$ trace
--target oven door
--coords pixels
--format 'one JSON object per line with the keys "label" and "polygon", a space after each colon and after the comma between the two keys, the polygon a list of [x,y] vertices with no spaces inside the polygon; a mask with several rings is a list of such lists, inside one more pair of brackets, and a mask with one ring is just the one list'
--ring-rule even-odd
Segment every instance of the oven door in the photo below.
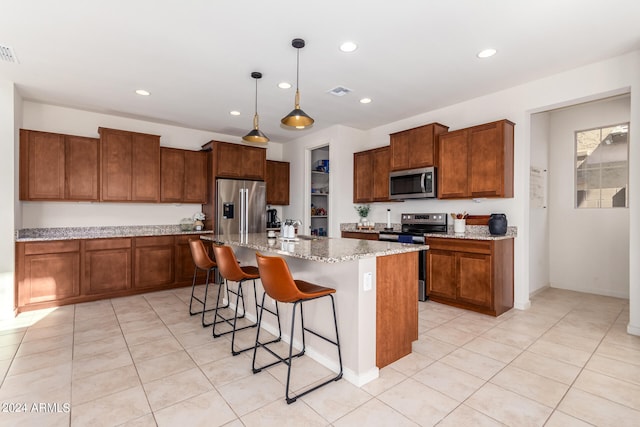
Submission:
{"label": "oven door", "polygon": [[390,172],[389,183],[390,199],[400,200],[404,199],[421,198],[432,198],[436,197],[436,175],[434,167],[423,168],[403,171]]}

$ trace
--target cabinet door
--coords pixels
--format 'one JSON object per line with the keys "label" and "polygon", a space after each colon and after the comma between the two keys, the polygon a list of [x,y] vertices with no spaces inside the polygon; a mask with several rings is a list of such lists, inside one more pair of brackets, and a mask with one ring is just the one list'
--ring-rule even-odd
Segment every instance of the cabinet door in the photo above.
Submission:
{"label": "cabinet door", "polygon": [[[195,266],[188,241],[191,239],[198,239],[200,235],[191,235],[187,236],[176,236],[175,257],[175,282],[179,283],[183,282],[192,283]],[[196,279],[196,284],[205,284],[206,272],[198,269]],[[210,277],[210,282],[214,282],[214,277]]]}
{"label": "cabinet door", "polygon": [[373,173],[374,169],[373,154],[370,150],[362,152],[354,153],[354,167],[353,190],[353,203],[367,203],[373,201]]}
{"label": "cabinet door", "polygon": [[408,131],[409,147],[409,164],[410,168],[416,168],[436,165],[435,164],[436,159],[434,157],[435,143],[434,139],[433,126],[412,129]]}
{"label": "cabinet door", "polygon": [[207,203],[207,178],[208,174],[207,165],[207,152],[190,151],[186,150],[184,153],[184,197],[183,201],[186,203]]}
{"label": "cabinet door", "polygon": [[102,162],[102,184],[101,199],[104,201],[130,201],[132,197],[132,152],[131,135],[123,132],[114,132],[108,129],[100,129],[101,158]]}
{"label": "cabinet door", "polygon": [[411,168],[410,157],[410,131],[403,131],[390,135],[391,159],[391,170],[406,170]]}
{"label": "cabinet door", "polygon": [[82,293],[86,295],[104,294],[131,289],[131,239],[127,238],[119,239],[115,238],[113,239],[95,239],[89,240],[84,243],[84,256],[82,280]]}
{"label": "cabinet door", "polygon": [[266,176],[266,150],[261,148],[254,147],[242,146],[242,177],[249,179],[264,180]]}
{"label": "cabinet door", "polygon": [[458,253],[457,256],[456,268],[458,277],[458,299],[482,307],[491,308],[492,304],[491,259],[490,255],[466,253]]}
{"label": "cabinet door", "polygon": [[131,200],[145,202],[158,202],[160,190],[160,142],[158,136],[132,133],[132,183]]}
{"label": "cabinet door", "polygon": [[468,134],[467,130],[460,130],[440,135],[439,142],[439,166],[437,172],[438,176],[437,189],[439,199],[468,197],[469,193],[468,186]]}
{"label": "cabinet door", "polygon": [[[469,146],[470,176],[469,181],[471,197],[512,197],[513,165],[513,127],[509,122],[503,121],[477,126],[470,129]],[[509,127],[512,135],[504,135],[505,127]]]}
{"label": "cabinet door", "polygon": [[184,197],[185,177],[185,156],[183,150],[162,147],[161,150],[161,202],[182,202]]}
{"label": "cabinet door", "polygon": [[95,201],[99,200],[98,187],[99,153],[99,139],[74,136],[65,136],[65,164],[66,176],[65,199],[70,200],[84,200]]}
{"label": "cabinet door", "polygon": [[429,296],[439,296],[450,299],[455,299],[457,286],[456,277],[456,259],[455,252],[431,249],[427,253],[427,291]]}
{"label": "cabinet door", "polygon": [[390,151],[390,147],[384,147],[382,148],[372,150],[373,160],[373,167],[372,171],[373,179],[373,186],[372,193],[374,201],[389,201],[389,175],[391,168]]}
{"label": "cabinet door", "polygon": [[289,187],[290,183],[289,178],[289,162],[271,161],[267,160],[266,165],[267,169],[266,176],[266,203],[274,205],[289,205]]}
{"label": "cabinet door", "polygon": [[65,183],[65,160],[64,135],[33,131],[21,130],[20,191],[20,199],[25,200],[63,200]]}
{"label": "cabinet door", "polygon": [[237,178],[241,177],[244,170],[248,165],[244,163],[242,146],[238,144],[223,143],[218,142],[216,147],[217,151],[217,169],[216,177],[222,177]]}
{"label": "cabinet door", "polygon": [[23,272],[17,271],[18,277],[22,277],[18,289],[18,306],[60,300],[78,296],[80,292],[80,258],[79,245],[76,241],[72,242],[65,242],[26,244],[23,268]]}
{"label": "cabinet door", "polygon": [[170,284],[174,282],[174,240],[173,236],[161,236],[159,237],[143,237],[135,239],[135,259],[134,288],[146,288]]}

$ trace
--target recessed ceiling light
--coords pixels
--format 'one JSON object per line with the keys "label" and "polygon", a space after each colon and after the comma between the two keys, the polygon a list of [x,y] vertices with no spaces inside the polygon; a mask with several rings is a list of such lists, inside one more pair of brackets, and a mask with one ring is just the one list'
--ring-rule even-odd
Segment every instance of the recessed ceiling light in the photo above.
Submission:
{"label": "recessed ceiling light", "polygon": [[239,116],[241,113],[240,112],[236,110],[231,110],[229,114],[233,116]]}
{"label": "recessed ceiling light", "polygon": [[340,46],[340,50],[347,53],[355,51],[358,47],[356,43],[351,41],[349,41],[342,43]]}
{"label": "recessed ceiling light", "polygon": [[361,98],[359,102],[363,104],[367,104],[372,102],[372,99],[370,98]]}
{"label": "recessed ceiling light", "polygon": [[279,88],[283,89],[287,89],[291,88],[291,84],[287,82],[280,82],[278,85]]}
{"label": "recessed ceiling light", "polygon": [[150,94],[150,92],[146,90],[142,89],[139,89],[134,92],[137,94],[143,96],[149,96]]}
{"label": "recessed ceiling light", "polygon": [[495,55],[497,51],[494,49],[488,48],[490,49],[487,49],[480,51],[477,55],[478,58],[487,58]]}

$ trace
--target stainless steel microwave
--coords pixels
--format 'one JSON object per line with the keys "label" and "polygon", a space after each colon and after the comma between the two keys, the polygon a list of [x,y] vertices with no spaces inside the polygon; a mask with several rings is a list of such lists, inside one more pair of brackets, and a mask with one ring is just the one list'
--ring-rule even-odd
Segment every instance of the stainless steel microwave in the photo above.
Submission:
{"label": "stainless steel microwave", "polygon": [[400,199],[433,198],[437,197],[436,176],[436,167],[427,167],[423,168],[400,171],[395,171],[390,173],[389,182],[390,199]]}

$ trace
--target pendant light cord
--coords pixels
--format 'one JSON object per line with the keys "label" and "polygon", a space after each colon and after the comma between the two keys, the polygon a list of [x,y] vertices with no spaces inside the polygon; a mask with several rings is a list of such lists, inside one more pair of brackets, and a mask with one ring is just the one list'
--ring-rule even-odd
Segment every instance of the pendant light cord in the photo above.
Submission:
{"label": "pendant light cord", "polygon": [[296,80],[296,91],[298,91],[299,87],[299,56],[300,48],[297,48],[297,55]]}
{"label": "pendant light cord", "polygon": [[258,95],[257,88],[258,80],[256,77],[255,82],[255,86],[256,84],[255,91],[255,114],[257,114],[257,101]]}

